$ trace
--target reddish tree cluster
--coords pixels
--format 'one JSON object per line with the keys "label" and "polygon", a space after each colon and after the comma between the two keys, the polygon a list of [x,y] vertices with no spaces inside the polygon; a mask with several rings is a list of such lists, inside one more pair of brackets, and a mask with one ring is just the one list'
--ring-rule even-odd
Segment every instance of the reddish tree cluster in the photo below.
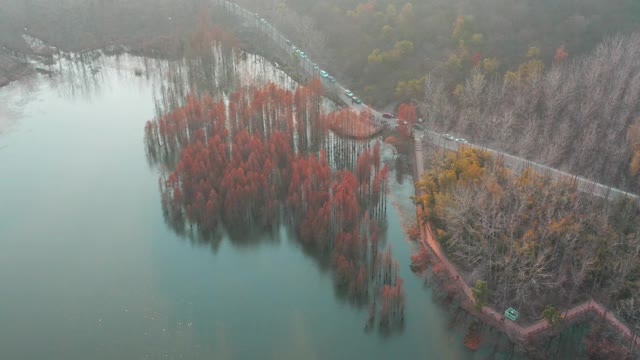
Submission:
{"label": "reddish tree cluster", "polygon": [[466,335],[465,335],[463,343],[469,350],[475,351],[479,349],[482,343],[481,330],[479,323],[474,321],[470,324]]}
{"label": "reddish tree cluster", "polygon": [[324,91],[324,87],[318,77],[314,77],[306,87],[298,87],[295,92],[294,96],[295,112],[298,134],[298,138],[301,139],[298,150],[302,152],[317,151],[324,145],[326,131],[325,127],[326,121],[321,111],[321,97]]}
{"label": "reddish tree cluster", "polygon": [[389,247],[383,256],[382,265],[379,270],[380,293],[382,300],[380,311],[380,326],[388,328],[397,322],[402,322],[404,318],[404,296],[403,281],[398,275],[398,263],[393,261]]}
{"label": "reddish tree cluster", "polygon": [[474,67],[479,66],[483,58],[482,54],[477,52],[476,52],[471,56],[470,61],[471,65]]}
{"label": "reddish tree cluster", "polygon": [[193,34],[191,38],[191,49],[197,54],[202,55],[212,51],[212,47],[216,42],[226,48],[238,48],[239,42],[235,35],[231,32],[227,32],[221,26],[211,24],[211,19],[206,8],[203,8],[198,23],[197,29]]}
{"label": "reddish tree cluster", "polygon": [[555,53],[554,60],[557,63],[561,63],[565,61],[568,57],[568,53],[566,50],[565,45],[563,45],[557,48]]}
{"label": "reddish tree cluster", "polygon": [[398,117],[398,131],[400,135],[406,138],[411,137],[412,127],[416,124],[417,120],[417,112],[416,105],[412,103],[404,103],[399,106],[397,117]]}
{"label": "reddish tree cluster", "polygon": [[366,139],[371,137],[378,133],[382,130],[383,127],[373,121],[371,112],[367,109],[363,109],[359,114],[349,108],[345,108],[341,110],[334,112],[328,116],[327,120],[330,128],[339,135],[359,139]]}
{"label": "reddish tree cluster", "polygon": [[403,280],[399,278],[395,285],[384,285],[382,289],[382,303],[380,313],[380,325],[384,327],[388,327],[392,326],[394,321],[402,321],[404,318],[404,297]]}
{"label": "reddish tree cluster", "polygon": [[424,247],[420,247],[420,249],[416,253],[411,256],[411,270],[417,273],[420,273],[426,270],[430,261],[429,255]]}
{"label": "reddish tree cluster", "polygon": [[[397,276],[397,264],[392,261],[390,250],[382,257],[378,250],[379,223],[385,216],[388,168],[381,161],[379,145],[349,143],[336,137],[333,144],[328,144],[325,127],[325,116],[321,108],[321,85],[315,80],[307,87],[299,87],[294,94],[270,84],[260,88],[246,89],[229,94],[228,103],[205,96],[200,100],[194,96],[187,96],[184,104],[146,125],[145,132],[149,151],[168,160],[181,151],[173,171],[160,180],[164,213],[174,223],[188,223],[205,233],[213,232],[223,226],[227,229],[245,229],[253,225],[261,227],[276,226],[284,220],[291,223],[300,241],[309,248],[330,256],[335,272],[336,284],[350,295],[366,299],[382,297],[383,325],[387,326],[402,313],[402,282]],[[351,158],[346,163],[355,169],[333,170],[327,157],[327,150],[335,155]]]}

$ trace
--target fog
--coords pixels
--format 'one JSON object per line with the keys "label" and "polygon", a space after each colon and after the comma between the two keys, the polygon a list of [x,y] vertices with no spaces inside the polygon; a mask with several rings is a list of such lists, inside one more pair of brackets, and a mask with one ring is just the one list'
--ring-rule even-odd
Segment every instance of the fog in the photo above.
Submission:
{"label": "fog", "polygon": [[[99,62],[119,64],[123,53],[141,63],[117,70],[116,87],[101,92],[103,99],[137,89],[133,85],[156,79],[140,96],[149,101],[120,99],[94,111],[104,118],[121,103],[157,112],[143,130],[150,169],[149,204],[139,202],[137,192],[126,198],[157,217],[154,227],[171,226],[177,237],[204,231],[220,244],[219,230],[291,226],[286,246],[314,246],[322,251],[303,251],[334,285],[337,297],[357,294],[352,307],[369,312],[366,329],[374,329],[378,309],[381,324],[392,324],[399,333],[375,344],[388,351],[431,351],[431,342],[418,345],[424,337],[457,354],[468,350],[437,340],[442,336],[462,337],[457,326],[469,330],[463,343],[470,349],[480,344],[480,330],[477,311],[498,320],[494,309],[519,307],[523,320],[546,326],[551,336],[529,347],[546,359],[562,346],[561,309],[580,310],[578,302],[596,299],[600,310],[615,311],[626,324],[611,322],[622,331],[640,323],[640,208],[637,200],[640,189],[640,0],[239,0],[218,7],[213,0],[0,0],[0,88],[12,82],[65,78],[63,66],[83,68],[68,75],[97,79],[107,72]],[[602,336],[602,327],[578,331],[578,341],[588,340],[586,353],[601,358],[632,358],[633,348]],[[428,267],[431,254],[456,269],[431,296],[432,279],[442,267],[422,278],[409,270]],[[54,122],[67,120],[86,127],[88,122],[72,114],[76,107],[63,102],[70,113],[48,123],[57,142],[70,131]],[[141,161],[143,126],[129,128],[130,151]],[[0,103],[0,137],[17,122],[10,107]],[[388,214],[397,203],[410,205],[406,225]],[[227,273],[256,275],[253,267],[234,259]],[[401,267],[388,253],[380,269],[380,251],[388,245],[399,249]],[[287,291],[314,297],[313,301],[334,300],[319,290],[310,294],[288,285]],[[213,289],[209,278],[198,276],[202,283],[183,281],[201,289]],[[227,321],[245,326],[260,316],[248,315]],[[446,282],[455,278],[466,286],[460,295]],[[35,154],[28,131],[16,135]],[[216,253],[203,261],[205,268],[226,257]],[[286,79],[286,89],[256,79]],[[403,279],[407,279],[408,307],[405,324]],[[128,115],[116,112],[117,121],[130,127]],[[228,282],[227,296],[240,288],[233,280]],[[18,169],[24,160],[19,155],[10,159]],[[159,194],[155,193],[156,172],[161,173]],[[61,220],[93,216],[86,211]],[[265,249],[248,247],[239,257]],[[260,295],[244,295],[241,300],[251,303]],[[204,331],[203,343],[211,343],[211,331]],[[63,101],[51,88],[50,101]],[[324,331],[317,318],[310,328]],[[497,321],[490,325],[505,331],[506,325]],[[387,184],[388,164],[395,179]],[[447,297],[440,306],[430,297]],[[213,310],[210,325],[221,320]],[[28,177],[32,186],[40,185],[37,177]],[[267,301],[260,315],[271,314]],[[389,239],[378,244],[378,231]],[[420,256],[412,257],[413,246],[420,248]],[[330,342],[323,351],[341,348]],[[122,136],[104,120],[101,125]],[[94,106],[88,97],[78,104]],[[21,231],[31,229],[25,217]],[[338,303],[342,311],[361,316]],[[210,305],[213,294],[200,299]],[[98,229],[104,219],[92,218]],[[299,300],[311,309],[312,300]],[[405,242],[404,230],[414,238]],[[287,266],[296,255],[286,255]],[[279,346],[266,339],[267,348]],[[350,336],[363,334],[343,329]],[[164,277],[174,278],[173,268]]]}

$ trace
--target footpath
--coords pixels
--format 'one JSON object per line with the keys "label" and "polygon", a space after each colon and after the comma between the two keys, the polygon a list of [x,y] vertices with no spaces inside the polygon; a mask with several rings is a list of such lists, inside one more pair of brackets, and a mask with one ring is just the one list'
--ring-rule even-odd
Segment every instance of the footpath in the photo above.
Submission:
{"label": "footpath", "polygon": [[[545,319],[539,320],[527,326],[522,326],[504,317],[503,313],[485,305],[480,312],[476,311],[470,306],[466,306],[467,310],[485,322],[504,332],[514,340],[524,342],[541,333],[553,330],[553,326]],[[435,255],[447,271],[450,277],[465,298],[468,305],[474,303],[472,291],[457,269],[448,259],[441,246],[433,235],[431,227],[428,223],[423,224],[419,223],[420,233],[420,242],[423,247]],[[563,311],[565,322],[570,322],[591,312],[601,317],[622,334],[628,341],[635,343],[636,347],[640,346],[640,339],[607,308],[594,300],[590,300]],[[420,134],[415,138],[415,155],[416,165],[415,170],[418,175],[423,173],[423,147]],[[416,188],[416,192],[421,191]]]}

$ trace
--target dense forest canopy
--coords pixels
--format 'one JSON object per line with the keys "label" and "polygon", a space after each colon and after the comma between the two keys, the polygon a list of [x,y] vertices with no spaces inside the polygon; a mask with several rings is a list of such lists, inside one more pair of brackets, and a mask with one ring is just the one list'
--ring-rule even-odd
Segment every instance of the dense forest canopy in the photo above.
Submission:
{"label": "dense forest canopy", "polygon": [[466,49],[462,65],[470,68],[472,58],[495,59],[498,71],[503,72],[522,62],[527,49],[533,45],[541,49],[542,60],[548,64],[553,60],[557,48],[564,46],[568,53],[574,55],[586,53],[607,36],[614,33],[632,31],[639,22],[640,5],[634,0],[615,0],[611,1],[587,0],[578,3],[572,0],[541,1],[521,0],[499,0],[481,1],[447,0],[397,1],[392,0],[342,1],[271,0],[267,1],[239,0],[243,4],[254,9],[276,24],[289,37],[317,60],[344,79],[349,87],[362,93],[364,99],[382,105],[392,102],[397,86],[409,88],[396,92],[399,100],[421,95],[419,83],[426,73],[445,71],[450,55],[460,56],[459,49],[462,44]]}
{"label": "dense forest canopy", "polygon": [[534,48],[529,50],[529,57],[517,69],[501,76],[481,67],[474,69],[464,82],[452,95],[445,80],[431,78],[424,83],[429,94],[421,104],[421,109],[433,127],[442,131],[452,131],[469,135],[473,143],[482,144],[607,184],[636,192],[640,191],[639,161],[640,153],[638,129],[640,106],[640,66],[637,60],[640,55],[640,34],[612,37],[601,44],[589,55],[571,60],[558,60],[545,71]]}
{"label": "dense forest canopy", "polygon": [[[574,184],[566,180],[556,180],[528,169],[518,175],[505,167],[500,159],[493,158],[486,152],[465,147],[456,153],[434,152],[430,159],[430,165],[417,185],[422,192],[417,201],[421,208],[422,221],[429,221],[436,236],[451,257],[467,274],[467,281],[473,284],[478,280],[485,281],[489,290],[489,300],[499,308],[515,307],[528,319],[536,319],[548,305],[564,308],[592,296],[609,303],[611,308],[629,308],[629,304],[638,304],[640,289],[640,208],[634,200],[622,200],[614,203],[578,192]],[[632,311],[624,313],[625,319],[634,324],[638,319],[638,307],[631,306]]]}

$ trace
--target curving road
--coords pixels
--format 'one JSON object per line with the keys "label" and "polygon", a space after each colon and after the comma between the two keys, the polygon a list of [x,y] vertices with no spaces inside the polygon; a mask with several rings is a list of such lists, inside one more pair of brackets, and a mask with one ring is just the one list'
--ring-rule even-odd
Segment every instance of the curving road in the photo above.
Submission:
{"label": "curving road", "polygon": [[[314,68],[315,65],[307,55],[303,58],[294,54],[295,46],[270,23],[258,15],[230,1],[224,0],[211,0],[216,4],[222,7],[233,14],[241,18],[244,26],[254,28],[268,36],[275,46],[284,52],[298,58],[300,70],[308,76],[319,76],[327,90],[334,93],[337,97],[355,111],[369,110],[373,116],[373,120],[378,126],[391,127],[396,126],[382,117],[382,113],[365,104],[356,104],[345,94],[346,88],[337,82],[333,83],[327,78],[321,77],[319,68]],[[495,150],[472,144],[466,145],[485,150],[496,156],[503,158],[506,166],[516,171],[520,171],[528,167],[556,178],[570,179],[576,182],[579,191],[591,193],[597,196],[613,200],[624,198],[630,198],[636,201],[640,200],[638,195],[604,185],[579,176],[574,175],[519,157]],[[416,128],[414,132],[414,138],[416,142],[420,142],[420,157],[416,156],[418,174],[422,173],[423,166],[422,153],[422,142],[427,142],[451,150],[456,150],[462,145],[454,141],[446,140],[442,134],[433,131]]]}

